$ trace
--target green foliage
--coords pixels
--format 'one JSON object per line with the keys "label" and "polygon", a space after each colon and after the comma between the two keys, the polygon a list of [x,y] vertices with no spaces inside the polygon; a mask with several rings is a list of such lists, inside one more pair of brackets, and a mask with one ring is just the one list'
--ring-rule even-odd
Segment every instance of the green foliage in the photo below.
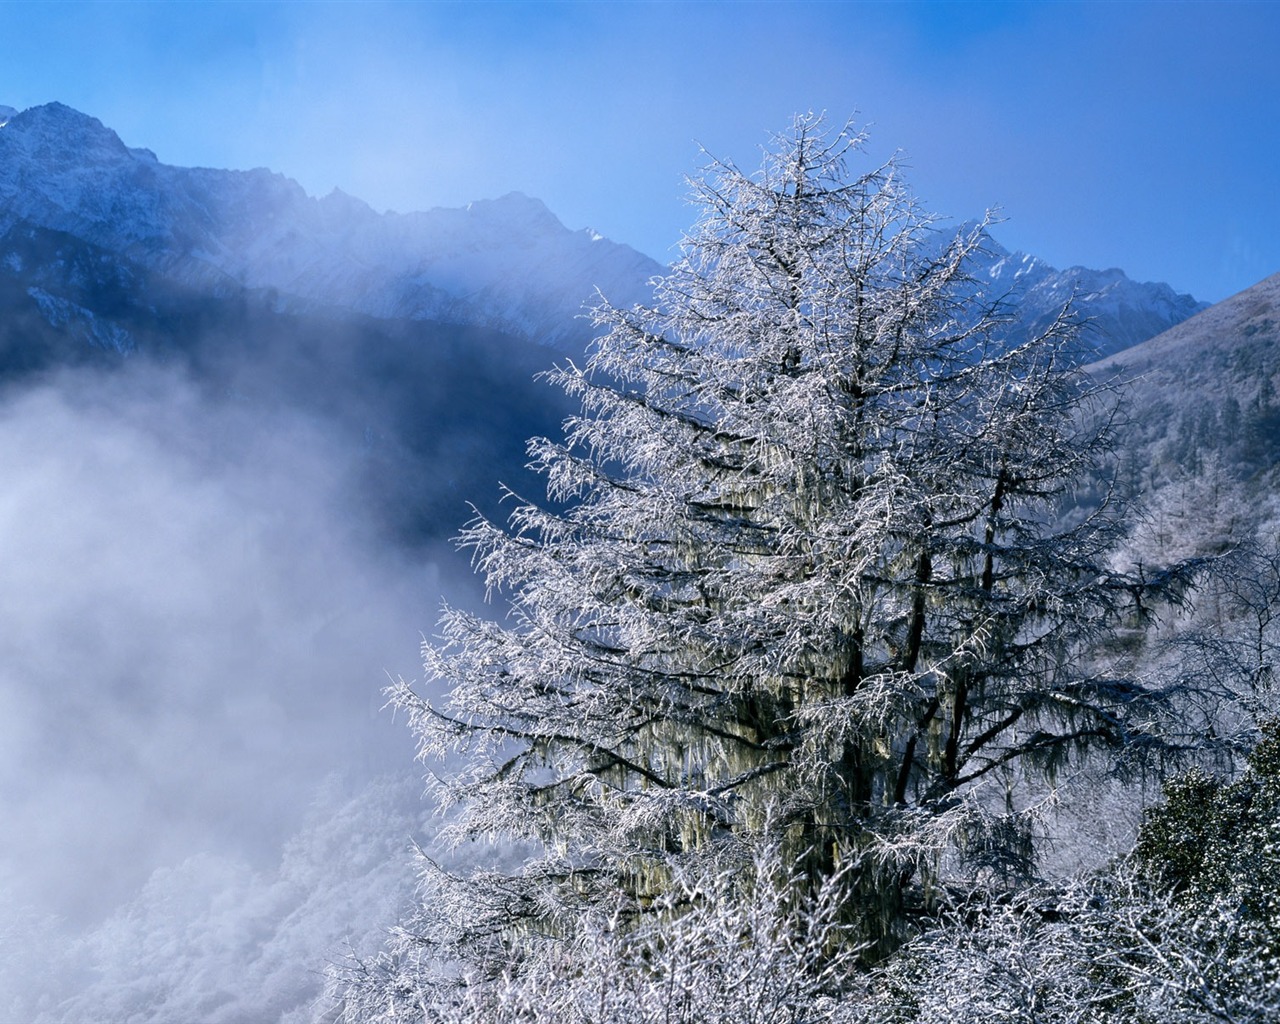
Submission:
{"label": "green foliage", "polygon": [[1165,785],[1165,802],[1149,812],[1135,848],[1135,855],[1148,874],[1156,877],[1176,892],[1188,891],[1197,881],[1203,869],[1206,848],[1219,830],[1220,822],[1215,812],[1222,786],[1198,768]]}
{"label": "green foliage", "polygon": [[1270,952],[1280,952],[1280,721],[1274,719],[1263,726],[1261,738],[1249,756],[1247,769],[1240,779],[1229,784],[1215,781],[1198,770],[1167,785],[1165,803],[1149,812],[1135,849],[1135,856],[1148,877],[1174,891],[1188,908],[1202,913],[1217,905],[1228,908],[1232,914],[1255,927],[1255,938],[1265,942]]}

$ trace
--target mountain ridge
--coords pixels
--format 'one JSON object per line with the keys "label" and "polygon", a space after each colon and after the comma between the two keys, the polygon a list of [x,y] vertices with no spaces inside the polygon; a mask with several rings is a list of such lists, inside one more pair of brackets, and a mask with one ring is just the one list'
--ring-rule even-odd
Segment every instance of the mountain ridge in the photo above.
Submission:
{"label": "mountain ridge", "polygon": [[1195,315],[1142,342],[1099,362],[1152,369],[1164,359],[1184,354],[1210,336],[1219,347],[1238,348],[1247,344],[1272,343],[1280,342],[1280,271],[1210,306],[1206,306]]}
{"label": "mountain ridge", "polygon": [[[299,183],[267,168],[233,171],[162,164],[149,149],[128,146],[98,119],[57,102],[20,110],[0,106],[0,233],[25,224],[74,236],[177,283],[227,297],[241,290],[266,292],[283,309],[301,313],[349,312],[386,320],[411,319],[498,330],[568,352],[581,352],[592,332],[582,315],[599,293],[623,307],[649,299],[651,280],[665,269],[647,256],[586,229],[572,232],[539,200],[516,192],[454,208],[379,213],[363,201],[337,189],[322,197],[309,196]],[[1164,284],[1132,282],[1121,270],[1056,269],[1036,257],[1009,251],[988,235],[986,250],[972,268],[975,278],[1021,309],[1024,334],[1044,327],[1073,296],[1099,353],[1107,355],[1142,341],[1206,307]]]}
{"label": "mountain ridge", "polygon": [[[1084,368],[1095,380],[1113,382],[1125,391],[1125,414],[1117,424],[1117,452],[1120,457],[1120,482],[1127,493],[1159,508],[1176,499],[1182,502],[1178,527],[1164,532],[1198,536],[1210,554],[1228,540],[1236,542],[1280,511],[1280,296],[1280,273],[1276,273],[1140,344],[1104,358]],[[1239,520],[1229,530],[1219,508],[1229,506]],[[1198,493],[1208,479],[1214,483],[1210,499]]]}
{"label": "mountain ridge", "polygon": [[1165,282],[1135,282],[1119,268],[1096,270],[1076,265],[1059,269],[1028,253],[1006,249],[987,232],[982,249],[970,272],[1024,313],[1026,332],[1045,329],[1064,306],[1071,303],[1085,319],[1085,340],[1101,358],[1137,344],[1210,307],[1187,293],[1178,293]]}
{"label": "mountain ridge", "polygon": [[26,222],[79,237],[181,283],[226,292],[239,288],[274,291],[296,312],[335,308],[386,319],[407,318],[497,329],[558,347],[581,348],[590,331],[577,317],[599,287],[627,305],[647,296],[647,281],[662,269],[646,256],[587,230],[571,232],[538,200],[516,193],[454,209],[441,208],[405,214],[378,213],[361,200],[336,190],[321,199],[309,196],[298,182],[263,168],[239,171],[176,167],[159,162],[150,150],[129,147],[99,121],[57,102],[9,115],[0,131],[0,229]]}

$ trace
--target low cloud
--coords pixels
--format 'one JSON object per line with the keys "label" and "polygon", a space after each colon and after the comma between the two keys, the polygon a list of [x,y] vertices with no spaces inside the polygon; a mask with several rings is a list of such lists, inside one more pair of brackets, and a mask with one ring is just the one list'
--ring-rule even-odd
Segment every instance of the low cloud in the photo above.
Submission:
{"label": "low cloud", "polygon": [[[302,906],[337,929],[343,913],[316,910],[300,865],[312,862],[301,837],[318,835],[383,772],[415,775],[407,730],[379,711],[386,675],[416,676],[420,635],[433,622],[441,586],[432,566],[385,541],[361,499],[361,452],[320,417],[205,394],[177,373],[137,363],[125,374],[68,374],[0,399],[0,804],[6,818],[0,856],[0,892],[7,890],[6,945],[57,946],[70,960],[63,976],[127,993],[132,954],[126,948],[103,960],[102,934],[124,934],[143,916],[151,933],[220,920],[231,960],[207,966],[231,979],[252,935],[273,934],[271,906],[292,915]],[[164,946],[137,956],[138,978],[163,976]],[[409,820],[386,811],[377,818],[398,835],[376,839],[403,849]],[[167,886],[189,890],[196,911],[165,895]],[[21,1005],[22,992],[0,992],[0,1009]],[[323,965],[302,961],[290,969],[305,973]],[[276,959],[291,957],[277,937]]]}

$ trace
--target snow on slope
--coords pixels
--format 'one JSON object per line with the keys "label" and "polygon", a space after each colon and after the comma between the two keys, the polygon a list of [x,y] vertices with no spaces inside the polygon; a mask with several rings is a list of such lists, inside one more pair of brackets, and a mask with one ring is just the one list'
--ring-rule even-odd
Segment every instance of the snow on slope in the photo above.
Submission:
{"label": "snow on slope", "polygon": [[[1206,403],[1216,408],[1229,401],[1248,413],[1251,407],[1266,416],[1280,382],[1280,272],[1204,310],[1153,338],[1087,367],[1096,377],[1132,380],[1134,419],[1140,423],[1162,413],[1172,419]],[[1220,429],[1212,439],[1215,445],[1229,445],[1239,440],[1238,428]],[[1280,435],[1270,439],[1280,452]]]}
{"label": "snow on slope", "polygon": [[1208,307],[1189,295],[1177,293],[1166,284],[1133,282],[1120,269],[1094,270],[1077,266],[1059,270],[1023,252],[1010,252],[988,235],[985,250],[972,272],[990,289],[1020,307],[1031,328],[1047,326],[1069,300],[1089,321],[1086,339],[1102,357],[1141,343]]}
{"label": "snow on slope", "polygon": [[1271,351],[1272,357],[1268,362],[1273,372],[1280,372],[1280,272],[1200,312],[1155,337],[1104,362],[1105,366],[1116,366],[1147,375],[1164,367],[1167,373],[1182,375],[1181,384],[1189,383],[1188,374],[1194,381],[1205,368],[1207,357],[1228,357],[1246,350]]}
{"label": "snow on slope", "polygon": [[321,199],[309,197],[297,182],[266,170],[236,171],[173,167],[160,163],[149,150],[129,148],[101,122],[56,102],[10,115],[0,129],[0,230],[25,222],[74,235],[188,285],[224,293],[237,288],[274,289],[285,306],[309,309],[335,308],[384,318],[429,319],[497,328],[548,344],[580,344],[591,332],[578,316],[600,288],[614,302],[629,304],[646,297],[646,282],[662,268],[644,255],[585,230],[573,233],[539,201],[517,193],[459,208],[408,214],[379,213],[338,190]]}

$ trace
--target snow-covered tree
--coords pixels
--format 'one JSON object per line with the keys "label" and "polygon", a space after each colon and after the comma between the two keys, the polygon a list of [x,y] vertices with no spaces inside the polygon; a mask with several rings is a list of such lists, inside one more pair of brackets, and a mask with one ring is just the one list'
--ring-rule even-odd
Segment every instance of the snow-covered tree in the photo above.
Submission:
{"label": "snow-covered tree", "polygon": [[1111,503],[1073,526],[1054,528],[1060,504],[1106,453],[1106,388],[1089,385],[1073,368],[1074,322],[1068,311],[1029,343],[1008,342],[1013,316],[966,274],[983,227],[947,234],[917,204],[893,162],[851,175],[865,139],[805,115],[777,138],[754,176],[717,161],[692,184],[701,215],[650,307],[597,309],[601,335],[585,368],[569,364],[550,376],[583,403],[562,441],[534,439],[530,457],[548,479],[548,503],[519,501],[507,528],[479,519],[462,536],[490,587],[510,604],[502,622],[447,609],[440,642],[424,646],[427,674],[449,688],[435,703],[405,685],[394,690],[429,759],[446,759],[431,779],[451,817],[449,838],[523,843],[524,867],[457,878],[433,872],[427,964],[488,963],[507,971],[533,937],[568,935],[591,913],[638,925],[648,915],[688,911],[670,892],[690,871],[748,871],[763,843],[800,869],[794,899],[805,900],[839,877],[845,942],[876,958],[900,942],[946,863],[1017,873],[1031,856],[1017,779],[1046,777],[1095,750],[1117,759],[1151,756],[1163,743],[1170,693],[1103,672],[1090,650],[1121,618],[1139,616],[1177,574],[1122,575],[1107,567],[1118,511]]}
{"label": "snow-covered tree", "polygon": [[[860,1024],[865,1020],[844,997],[855,966],[856,950],[832,944],[840,933],[842,891],[838,874],[807,898],[797,901],[789,881],[795,869],[780,859],[777,847],[760,849],[748,871],[715,870],[697,875],[678,872],[664,899],[666,911],[685,905],[679,914],[652,914],[630,927],[614,913],[584,913],[573,933],[561,939],[533,936],[496,977],[466,964],[451,985],[422,984],[439,965],[432,962],[436,952],[410,928],[399,929],[383,952],[370,958],[351,957],[335,986],[343,1001],[344,1019],[374,1024],[429,1021],[433,1024],[536,1024]],[[430,929],[431,906],[422,906],[416,924]]]}
{"label": "snow-covered tree", "polygon": [[1132,864],[1120,863],[1104,875],[1072,882],[1061,888],[1028,889],[1010,898],[977,903],[906,945],[872,973],[869,985],[846,1002],[859,1024],[1111,1024],[1265,1024],[1278,1018],[1280,999],[1274,949],[1228,901],[1216,901],[1196,911],[1163,888],[1152,886],[1136,874]]}

